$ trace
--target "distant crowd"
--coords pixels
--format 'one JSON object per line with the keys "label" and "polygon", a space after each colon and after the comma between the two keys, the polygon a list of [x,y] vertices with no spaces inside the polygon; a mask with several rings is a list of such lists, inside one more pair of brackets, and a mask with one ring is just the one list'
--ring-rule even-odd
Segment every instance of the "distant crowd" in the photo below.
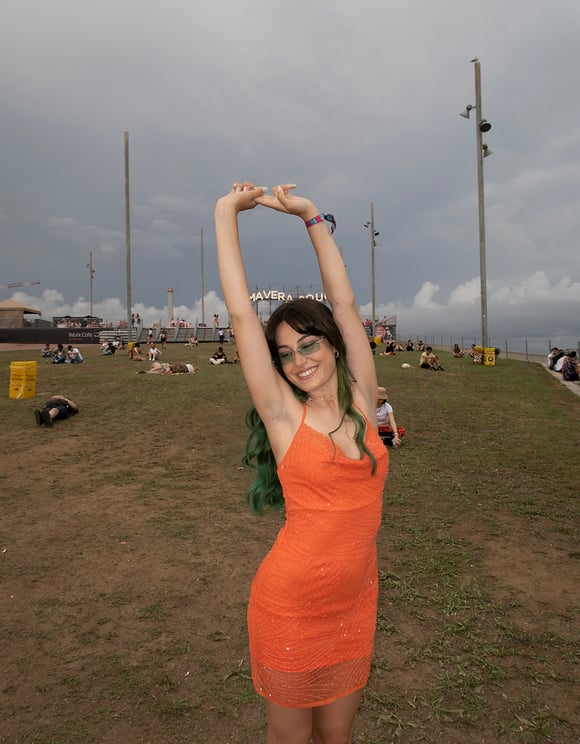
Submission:
{"label": "distant crowd", "polygon": [[547,365],[548,369],[561,374],[564,381],[571,382],[576,382],[580,380],[580,364],[577,357],[577,352],[574,350],[565,351],[554,346],[550,351],[547,358]]}

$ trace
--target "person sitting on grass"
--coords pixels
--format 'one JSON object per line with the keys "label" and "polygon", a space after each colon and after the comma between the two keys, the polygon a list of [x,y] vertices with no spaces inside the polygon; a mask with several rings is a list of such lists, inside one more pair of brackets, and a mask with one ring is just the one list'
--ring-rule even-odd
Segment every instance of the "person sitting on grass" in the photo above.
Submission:
{"label": "person sitting on grass", "polygon": [[152,342],[149,349],[148,354],[148,360],[154,362],[152,361],[157,361],[161,353],[160,349],[157,347],[155,342]]}
{"label": "person sitting on grass", "polygon": [[136,343],[129,348],[128,355],[130,360],[137,361],[143,361],[143,357],[141,352],[140,343]]}
{"label": "person sitting on grass", "polygon": [[78,407],[76,403],[67,397],[60,395],[55,395],[45,402],[42,408],[33,410],[38,427],[44,425],[51,429],[54,420],[65,419],[79,412]]}
{"label": "person sitting on grass", "polygon": [[385,445],[397,447],[401,445],[405,430],[403,427],[397,427],[392,406],[388,403],[386,389],[380,385],[377,389],[377,395],[376,412],[379,436]]}
{"label": "person sitting on grass", "polygon": [[52,351],[49,343],[46,343],[41,352],[42,354],[42,358],[50,358],[52,355]]}
{"label": "person sitting on grass", "polygon": [[73,347],[72,345],[68,345],[66,354],[67,358],[67,363],[76,364],[80,364],[84,362],[84,358],[77,347]]}
{"label": "person sitting on grass", "polygon": [[440,363],[438,355],[434,353],[431,346],[427,346],[424,352],[422,352],[420,359],[420,368],[434,370],[439,371],[443,371],[443,368]]}
{"label": "person sitting on grass", "polygon": [[556,364],[558,360],[562,358],[565,354],[565,352],[557,347],[552,347],[548,355],[547,360],[547,366],[549,370],[555,370]]}
{"label": "person sitting on grass", "polygon": [[563,363],[561,372],[563,380],[570,382],[579,381],[580,377],[579,373],[580,371],[580,366],[577,357],[576,351],[572,350],[566,357]]}
{"label": "person sitting on grass", "polygon": [[453,347],[452,352],[454,358],[463,358],[465,355],[465,351],[464,353],[456,342]]}
{"label": "person sitting on grass", "polygon": [[224,351],[222,346],[219,346],[217,351],[211,356],[209,360],[211,364],[216,365],[222,364],[226,364],[228,360],[227,361],[227,356]]}
{"label": "person sitting on grass", "polygon": [[58,343],[56,349],[52,353],[53,364],[64,364],[66,361],[66,353],[63,344]]}
{"label": "person sitting on grass", "polygon": [[191,335],[188,339],[185,345],[188,346],[193,347],[197,347],[199,344],[197,337],[195,335]]}

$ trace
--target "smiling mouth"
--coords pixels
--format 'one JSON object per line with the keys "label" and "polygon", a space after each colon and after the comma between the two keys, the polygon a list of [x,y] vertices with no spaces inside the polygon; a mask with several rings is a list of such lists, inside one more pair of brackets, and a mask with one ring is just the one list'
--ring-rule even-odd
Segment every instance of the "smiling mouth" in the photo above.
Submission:
{"label": "smiling mouth", "polygon": [[318,367],[312,367],[310,368],[297,374],[297,376],[301,379],[305,379],[311,376],[316,372],[317,368]]}

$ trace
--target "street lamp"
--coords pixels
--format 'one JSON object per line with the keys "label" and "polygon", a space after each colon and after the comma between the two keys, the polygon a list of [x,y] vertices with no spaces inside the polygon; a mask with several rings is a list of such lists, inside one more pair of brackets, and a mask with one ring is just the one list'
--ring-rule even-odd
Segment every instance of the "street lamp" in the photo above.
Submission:
{"label": "street lamp", "polygon": [[482,135],[490,131],[492,127],[491,123],[483,118],[482,112],[480,63],[477,57],[470,61],[474,63],[475,79],[475,92],[476,100],[475,105],[467,105],[464,111],[459,115],[469,120],[471,111],[475,109],[476,113],[476,143],[478,198],[479,232],[480,264],[481,310],[482,344],[484,348],[489,346],[488,329],[487,304],[486,252],[485,221],[484,185],[483,168],[483,159],[493,154],[487,145],[482,140]]}
{"label": "street lamp", "polygon": [[205,283],[204,260],[204,246],[203,227],[200,230],[200,253],[201,263],[200,267],[201,279],[201,303],[202,325],[205,326]]}
{"label": "street lamp", "polygon": [[375,230],[374,215],[374,203],[371,201],[370,208],[370,221],[364,223],[363,227],[370,229],[371,264],[371,302],[372,308],[371,329],[372,339],[375,335],[375,323],[376,319],[375,300],[375,251],[376,243],[375,238],[380,235],[379,231]]}
{"label": "street lamp", "polygon": [[130,182],[129,159],[129,131],[124,131],[124,162],[125,184],[125,234],[126,256],[126,275],[127,319],[127,342],[132,341],[132,318],[131,320],[132,308],[131,263],[131,237],[130,214]]}
{"label": "street lamp", "polygon": [[95,271],[93,267],[92,256],[92,251],[90,251],[89,258],[89,263],[85,266],[89,269],[90,281],[90,315],[92,320],[93,314],[93,287]]}

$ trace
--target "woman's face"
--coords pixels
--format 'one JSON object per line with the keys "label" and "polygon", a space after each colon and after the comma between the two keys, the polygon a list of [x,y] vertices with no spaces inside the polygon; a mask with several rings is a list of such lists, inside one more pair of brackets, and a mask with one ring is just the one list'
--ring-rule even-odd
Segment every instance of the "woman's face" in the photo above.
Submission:
{"label": "woman's face", "polygon": [[[283,371],[287,379],[298,388],[309,394],[317,390],[328,387],[330,383],[336,384],[336,364],[335,351],[323,337],[297,332],[283,321],[276,330],[276,341],[278,352],[281,357]],[[302,349],[303,354],[295,349]]]}

